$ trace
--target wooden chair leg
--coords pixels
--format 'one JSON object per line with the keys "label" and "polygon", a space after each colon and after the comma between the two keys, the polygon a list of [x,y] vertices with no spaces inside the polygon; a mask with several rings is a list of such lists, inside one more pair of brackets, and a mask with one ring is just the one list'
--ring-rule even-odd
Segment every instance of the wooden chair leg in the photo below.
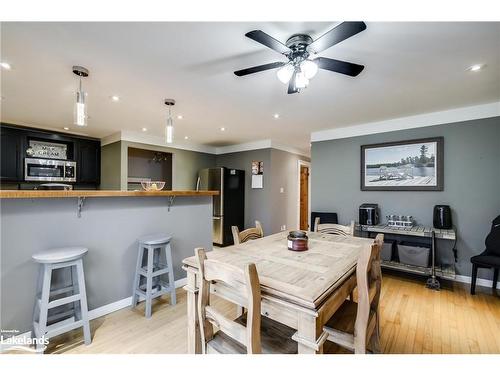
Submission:
{"label": "wooden chair leg", "polygon": [[478,266],[475,264],[474,263],[472,268],[471,283],[471,289],[470,291],[471,295],[474,295],[475,293],[476,282]]}
{"label": "wooden chair leg", "polygon": [[495,292],[496,288],[498,282],[499,268],[494,268],[493,282],[492,287]]}

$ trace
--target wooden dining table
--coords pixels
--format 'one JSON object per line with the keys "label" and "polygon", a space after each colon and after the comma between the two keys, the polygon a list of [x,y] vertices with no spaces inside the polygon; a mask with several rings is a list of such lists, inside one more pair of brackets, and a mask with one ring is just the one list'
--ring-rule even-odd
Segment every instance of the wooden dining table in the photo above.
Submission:
{"label": "wooden dining table", "polygon": [[[307,251],[298,252],[288,250],[287,236],[289,232],[282,232],[259,239],[207,252],[208,257],[243,269],[245,264],[254,263],[257,269],[261,286],[261,314],[297,330],[293,337],[298,344],[298,353],[321,353],[327,336],[323,331],[323,327],[356,286],[355,270],[359,254],[364,247],[372,245],[373,239],[308,232],[309,242]],[[185,288],[187,292],[188,336],[188,353],[201,353],[201,345],[197,309],[198,287],[199,283],[197,262],[194,256],[183,260],[183,267],[187,273],[187,284]],[[245,299],[230,288],[221,283],[215,283],[210,287],[212,293],[243,307],[246,305]]]}

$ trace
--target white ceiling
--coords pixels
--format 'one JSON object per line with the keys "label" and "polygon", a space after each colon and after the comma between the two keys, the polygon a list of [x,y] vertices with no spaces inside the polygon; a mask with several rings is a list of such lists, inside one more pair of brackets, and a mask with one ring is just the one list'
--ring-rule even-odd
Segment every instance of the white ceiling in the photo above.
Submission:
{"label": "white ceiling", "polygon": [[[260,29],[284,42],[293,33],[308,33],[315,39],[337,23],[197,23],[1,23],[1,60],[11,63],[12,71],[1,70],[1,121],[58,129],[68,125],[74,131],[83,132],[72,125],[73,103],[77,80],[71,71],[72,65],[82,65],[90,69],[90,76],[83,82],[88,95],[90,123],[83,133],[98,137],[104,137],[121,130],[138,131],[143,127],[148,128],[148,134],[162,136],[167,109],[163,104],[163,98],[176,98],[175,114],[183,114],[184,120],[175,120],[177,140],[187,135],[190,139],[182,142],[218,146],[267,139],[308,151],[310,132],[500,100],[500,23],[367,23],[367,30],[327,50],[319,55],[366,65],[359,77],[353,78],[321,70],[303,93],[286,95],[286,86],[279,82],[273,70],[244,77],[235,77],[232,71],[283,59],[279,54],[243,36],[249,30]],[[467,67],[476,63],[488,64],[485,70],[475,73],[466,71]],[[108,98],[118,94],[122,99],[116,104]],[[273,113],[280,113],[280,120],[273,119]]]}

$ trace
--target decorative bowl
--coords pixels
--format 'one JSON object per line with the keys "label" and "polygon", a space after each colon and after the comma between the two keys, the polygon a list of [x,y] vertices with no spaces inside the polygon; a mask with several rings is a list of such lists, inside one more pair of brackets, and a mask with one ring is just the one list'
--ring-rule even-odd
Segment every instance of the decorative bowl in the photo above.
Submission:
{"label": "decorative bowl", "polygon": [[159,191],[163,189],[165,185],[166,182],[164,181],[148,181],[144,180],[146,181],[141,181],[142,188],[146,191]]}

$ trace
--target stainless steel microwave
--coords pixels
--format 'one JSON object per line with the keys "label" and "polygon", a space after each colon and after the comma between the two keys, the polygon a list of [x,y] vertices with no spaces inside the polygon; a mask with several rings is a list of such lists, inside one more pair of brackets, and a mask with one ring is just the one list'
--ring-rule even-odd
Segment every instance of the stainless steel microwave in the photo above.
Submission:
{"label": "stainless steel microwave", "polygon": [[62,160],[31,158],[25,158],[25,181],[40,181],[63,182],[76,182],[76,162],[72,161]]}

